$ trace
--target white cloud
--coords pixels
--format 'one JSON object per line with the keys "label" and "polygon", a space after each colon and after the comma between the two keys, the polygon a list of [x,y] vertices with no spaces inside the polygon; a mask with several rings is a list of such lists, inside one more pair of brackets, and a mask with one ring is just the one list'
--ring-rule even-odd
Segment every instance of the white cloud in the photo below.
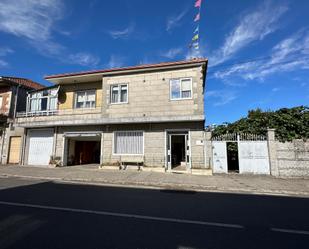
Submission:
{"label": "white cloud", "polygon": [[122,30],[116,30],[108,31],[108,32],[113,39],[126,39],[134,32],[135,28],[135,24],[133,23],[131,23],[128,27]]}
{"label": "white cloud", "polygon": [[272,88],[272,92],[277,92],[281,89],[276,87],[274,88]]}
{"label": "white cloud", "polygon": [[219,64],[233,57],[236,53],[242,49],[255,41],[259,40],[263,40],[266,36],[274,32],[279,28],[278,21],[281,16],[288,10],[287,6],[283,4],[279,6],[274,6],[270,1],[266,1],[259,6],[257,10],[241,16],[241,20],[238,24],[230,33],[226,38],[224,43],[222,47],[215,51],[210,57],[209,61],[212,66]]}
{"label": "white cloud", "polygon": [[225,90],[213,90],[211,91],[206,91],[205,95],[206,97],[206,99],[212,98],[215,99],[215,100],[213,104],[215,106],[220,106],[225,105],[231,102],[237,98],[237,95],[235,91]]}
{"label": "white cloud", "polygon": [[0,60],[0,67],[4,67],[8,66],[8,63],[5,61],[1,59]]}
{"label": "white cloud", "polygon": [[[48,57],[55,58],[63,62],[71,63],[75,60],[79,65],[86,66],[92,66],[98,63],[96,57],[84,52],[79,52],[74,55],[70,52],[68,48],[59,43],[54,40],[53,33],[56,29],[55,24],[64,17],[65,11],[64,12],[65,7],[62,0],[1,0],[0,5],[0,31],[25,39],[30,44],[41,54]],[[64,35],[68,35],[69,31],[64,32],[57,30],[58,33],[62,33]]]}
{"label": "white cloud", "polygon": [[0,67],[6,67],[10,64],[2,57],[8,56],[7,55],[12,53],[15,52],[11,49],[7,47],[0,47]]}
{"label": "white cloud", "polygon": [[183,50],[181,47],[177,47],[179,48],[172,48],[164,52],[161,52],[160,54],[161,56],[169,59],[173,59],[179,55],[182,54]]}
{"label": "white cloud", "polygon": [[115,68],[122,67],[124,64],[124,60],[126,59],[122,56],[116,55],[111,55],[109,60],[107,64],[106,65],[107,68]]}
{"label": "white cloud", "polygon": [[2,0],[0,3],[0,30],[9,33],[13,34],[20,37],[25,37],[31,40],[41,41],[48,41],[51,37],[51,32],[54,22],[60,19],[62,15],[62,4],[60,0]]}
{"label": "white cloud", "polygon": [[6,47],[0,47],[0,57],[5,56],[9,54],[14,52],[15,51],[10,48]]}
{"label": "white cloud", "polygon": [[257,60],[255,61],[232,66],[214,73],[214,77],[225,80],[238,77],[247,80],[255,80],[253,79],[264,80],[268,76],[275,74],[289,72],[297,70],[309,70],[309,51],[308,47],[309,35],[309,31],[302,30],[281,41],[271,49],[271,56],[266,59]]}
{"label": "white cloud", "polygon": [[82,66],[96,66],[99,62],[100,61],[99,58],[88,53],[75,53],[77,54],[73,54],[69,55],[69,61],[74,64],[78,64]]}
{"label": "white cloud", "polygon": [[181,22],[184,17],[187,13],[189,9],[187,7],[186,9],[176,15],[169,16],[167,20],[166,27],[166,31],[169,31],[181,25]]}

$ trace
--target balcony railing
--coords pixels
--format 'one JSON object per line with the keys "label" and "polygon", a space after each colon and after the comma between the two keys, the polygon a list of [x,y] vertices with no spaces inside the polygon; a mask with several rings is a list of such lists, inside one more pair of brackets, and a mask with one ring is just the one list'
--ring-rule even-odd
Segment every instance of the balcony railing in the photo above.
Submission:
{"label": "balcony railing", "polygon": [[98,108],[88,108],[72,109],[54,110],[35,111],[22,112],[18,112],[16,115],[17,118],[34,117],[46,116],[65,115],[76,115],[85,114],[100,113],[101,111],[101,107],[96,107]]}

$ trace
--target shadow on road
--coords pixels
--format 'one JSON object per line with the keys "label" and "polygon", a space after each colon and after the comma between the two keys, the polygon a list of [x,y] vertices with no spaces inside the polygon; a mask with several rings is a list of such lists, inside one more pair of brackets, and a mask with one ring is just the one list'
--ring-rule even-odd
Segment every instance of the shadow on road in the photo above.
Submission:
{"label": "shadow on road", "polygon": [[307,248],[309,241],[309,215],[309,199],[303,198],[239,194],[212,193],[188,191],[160,190],[69,184],[63,184],[51,182],[44,182],[5,189],[0,190],[0,248],[135,248],[268,248]]}

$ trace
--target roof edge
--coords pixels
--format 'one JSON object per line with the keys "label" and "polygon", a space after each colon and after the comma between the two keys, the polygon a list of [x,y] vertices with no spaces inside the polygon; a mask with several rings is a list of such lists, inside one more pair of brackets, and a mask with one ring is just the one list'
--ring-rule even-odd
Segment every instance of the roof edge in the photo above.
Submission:
{"label": "roof edge", "polygon": [[55,79],[60,78],[66,78],[76,76],[81,76],[97,74],[119,73],[124,72],[128,72],[136,70],[147,70],[157,68],[164,68],[174,66],[179,66],[192,65],[202,63],[207,63],[209,59],[205,58],[194,58],[196,59],[188,60],[171,62],[167,62],[152,64],[145,64],[141,65],[124,67],[107,69],[96,70],[86,71],[77,72],[60,74],[50,75],[43,77],[47,80]]}

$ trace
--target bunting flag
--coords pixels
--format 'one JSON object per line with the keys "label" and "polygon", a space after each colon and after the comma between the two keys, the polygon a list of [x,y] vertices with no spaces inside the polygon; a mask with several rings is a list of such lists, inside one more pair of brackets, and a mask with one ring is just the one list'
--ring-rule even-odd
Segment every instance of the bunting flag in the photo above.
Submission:
{"label": "bunting flag", "polygon": [[195,17],[194,20],[195,23],[197,23],[197,25],[193,33],[193,35],[191,43],[189,44],[189,48],[193,49],[196,51],[192,53],[195,54],[199,54],[199,41],[200,37],[199,30],[199,23],[201,16],[201,10],[202,0],[195,0],[195,2],[194,7],[198,8],[198,12]]}
{"label": "bunting flag", "polygon": [[192,41],[195,41],[199,39],[199,34],[197,34],[193,36]]}
{"label": "bunting flag", "polygon": [[200,19],[200,13],[198,13],[195,18],[194,21],[195,22],[199,21]]}
{"label": "bunting flag", "polygon": [[200,8],[201,6],[202,0],[197,0],[195,4],[195,7]]}

